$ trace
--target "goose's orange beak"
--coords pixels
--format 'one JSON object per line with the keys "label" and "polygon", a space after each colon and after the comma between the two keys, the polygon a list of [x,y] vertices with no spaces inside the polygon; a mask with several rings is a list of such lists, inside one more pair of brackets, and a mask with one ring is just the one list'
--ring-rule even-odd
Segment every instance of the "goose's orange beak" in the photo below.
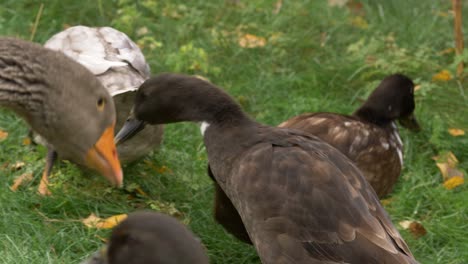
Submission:
{"label": "goose's orange beak", "polygon": [[114,142],[114,128],[115,124],[113,124],[105,129],[101,136],[96,143],[87,153],[85,161],[87,166],[91,168],[96,170],[104,176],[114,185],[118,187],[121,187],[123,183],[123,174],[120,163],[118,157],[116,146]]}

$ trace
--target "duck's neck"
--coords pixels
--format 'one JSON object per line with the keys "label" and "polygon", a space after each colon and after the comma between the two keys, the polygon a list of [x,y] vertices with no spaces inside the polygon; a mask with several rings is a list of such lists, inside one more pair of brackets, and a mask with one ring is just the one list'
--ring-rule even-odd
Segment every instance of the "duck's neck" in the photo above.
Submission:
{"label": "duck's neck", "polygon": [[382,127],[386,127],[391,125],[391,124],[394,120],[384,116],[385,115],[379,114],[381,111],[376,110],[371,107],[364,105],[363,105],[352,114],[362,120],[375,124]]}
{"label": "duck's neck", "polygon": [[220,93],[209,97],[213,100],[206,100],[204,106],[195,110],[200,112],[193,114],[202,118],[196,121],[200,121],[200,128],[208,154],[210,162],[217,164],[223,164],[226,166],[232,162],[228,159],[239,156],[242,149],[241,144],[247,144],[255,135],[254,129],[257,123],[244,113],[239,105],[226,94]]}

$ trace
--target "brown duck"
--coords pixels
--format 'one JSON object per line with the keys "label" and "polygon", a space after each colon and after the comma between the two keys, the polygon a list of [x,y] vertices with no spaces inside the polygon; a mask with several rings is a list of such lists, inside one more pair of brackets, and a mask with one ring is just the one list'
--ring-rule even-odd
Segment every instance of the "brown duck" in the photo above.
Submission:
{"label": "brown duck", "polygon": [[402,125],[414,131],[419,131],[419,126],[413,113],[415,107],[414,96],[414,85],[411,79],[401,74],[394,74],[385,78],[361,106],[351,115],[345,115],[334,113],[308,113],[291,118],[278,126],[302,130],[318,137],[338,149],[357,165],[380,198],[389,194],[392,190],[399,177],[403,164],[403,145],[395,122],[399,120]]}
{"label": "brown duck", "polygon": [[176,74],[162,74],[146,81],[138,90],[133,111],[135,119],[129,121],[116,136],[121,140],[130,137],[145,122],[152,124],[162,124],[185,121],[200,122],[212,174],[216,181],[237,210],[263,263],[417,263],[404,241],[381,206],[375,193],[360,172],[345,155],[318,138],[301,131],[265,126],[249,118],[228,94],[210,83],[194,77]]}
{"label": "brown duck", "polygon": [[25,119],[32,129],[49,142],[46,166],[40,183],[40,193],[49,194],[47,187],[48,177],[57,153],[63,158],[98,171],[103,175],[113,184],[118,186],[122,184],[123,176],[113,139],[115,120],[115,113],[113,101],[109,94],[96,78],[85,68],[61,53],[46,49],[36,44],[17,39],[1,37],[0,42],[0,105],[12,110]]}
{"label": "brown duck", "polygon": [[195,237],[191,231],[172,217],[163,214],[146,211],[148,212],[138,212],[130,214],[127,219],[113,229],[107,249],[101,250],[88,260],[81,264],[148,264],[152,263],[165,264],[208,264],[209,260],[199,239]]}

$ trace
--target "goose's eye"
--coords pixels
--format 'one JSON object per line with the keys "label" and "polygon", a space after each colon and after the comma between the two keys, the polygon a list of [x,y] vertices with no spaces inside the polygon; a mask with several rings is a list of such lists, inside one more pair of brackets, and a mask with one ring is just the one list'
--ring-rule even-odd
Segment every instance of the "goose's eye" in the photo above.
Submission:
{"label": "goose's eye", "polygon": [[105,106],[106,102],[104,98],[99,98],[97,102],[97,108],[99,111],[103,111]]}

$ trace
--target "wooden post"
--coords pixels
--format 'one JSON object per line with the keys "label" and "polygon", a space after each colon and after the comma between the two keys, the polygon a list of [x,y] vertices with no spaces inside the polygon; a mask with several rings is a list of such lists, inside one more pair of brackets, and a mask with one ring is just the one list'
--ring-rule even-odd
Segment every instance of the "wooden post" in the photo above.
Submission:
{"label": "wooden post", "polygon": [[[463,39],[462,24],[462,0],[452,0],[453,9],[454,13],[454,25],[455,45],[456,55],[460,55],[463,53],[464,45]],[[464,67],[463,61],[458,64],[457,69],[457,76],[458,78],[462,78],[463,71]]]}

